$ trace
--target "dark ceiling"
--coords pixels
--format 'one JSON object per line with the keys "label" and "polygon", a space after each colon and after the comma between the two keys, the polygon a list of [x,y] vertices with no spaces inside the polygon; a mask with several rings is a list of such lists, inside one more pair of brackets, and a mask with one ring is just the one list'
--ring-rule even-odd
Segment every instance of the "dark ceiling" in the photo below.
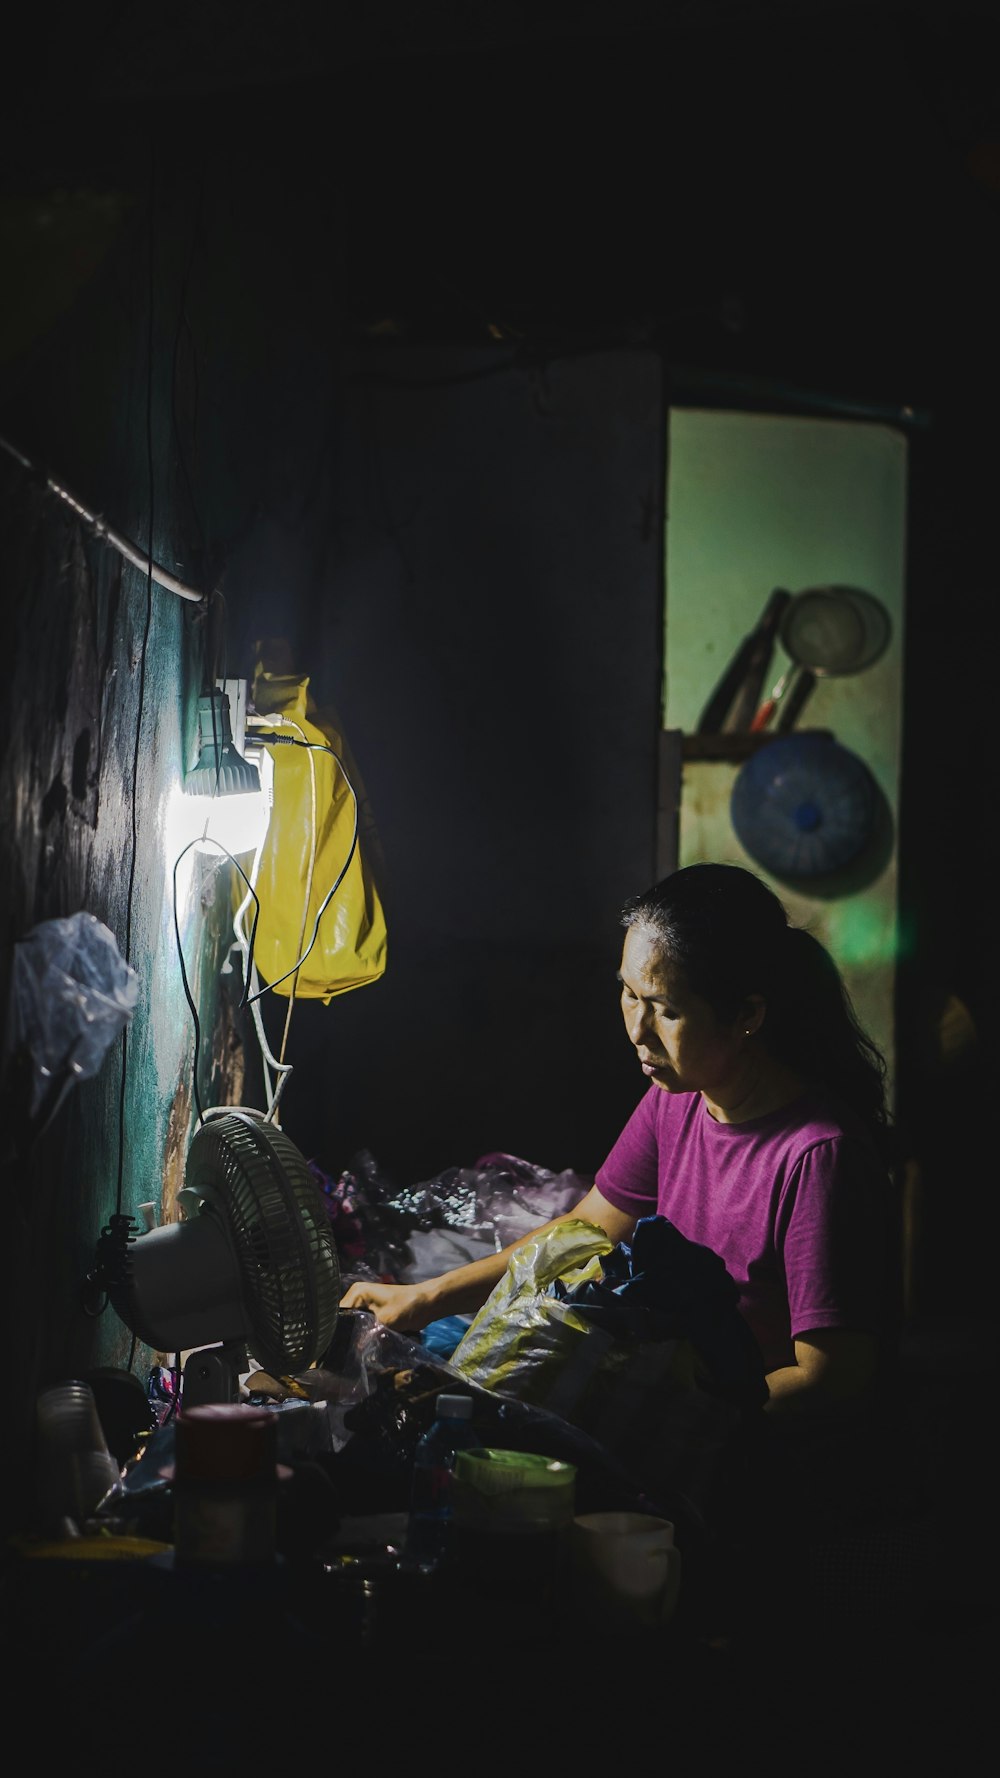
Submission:
{"label": "dark ceiling", "polygon": [[673,3],[363,6],[193,4],[161,10],[132,1],[69,9],[57,30],[51,8],[24,18],[26,49],[7,69],[3,196],[20,200],[78,187],[145,194],[152,135],[159,163],[194,167],[220,151],[313,198],[316,255],[328,262],[350,324],[360,331],[505,340],[523,351],[565,349],[602,339],[656,341],[671,358],[921,405],[981,370],[995,315],[1000,156],[996,5],[697,0]]}

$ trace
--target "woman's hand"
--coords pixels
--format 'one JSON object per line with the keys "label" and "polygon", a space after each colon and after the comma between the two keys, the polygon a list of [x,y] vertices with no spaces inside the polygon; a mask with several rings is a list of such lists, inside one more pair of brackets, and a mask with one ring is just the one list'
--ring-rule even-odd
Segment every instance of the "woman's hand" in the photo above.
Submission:
{"label": "woman's hand", "polygon": [[383,1325],[400,1331],[419,1330],[435,1318],[435,1311],[427,1300],[426,1293],[419,1284],[397,1284],[359,1279],[349,1286],[339,1304],[342,1309],[369,1309]]}
{"label": "woman's hand", "polygon": [[517,1249],[569,1217],[581,1217],[604,1229],[612,1243],[631,1238],[637,1220],[611,1205],[594,1186],[573,1210],[549,1221],[500,1250],[435,1277],[411,1284],[386,1283],[360,1279],[350,1285],[341,1300],[342,1309],[369,1309],[383,1325],[403,1331],[416,1331],[436,1320],[459,1314],[475,1315],[505,1273],[511,1256]]}

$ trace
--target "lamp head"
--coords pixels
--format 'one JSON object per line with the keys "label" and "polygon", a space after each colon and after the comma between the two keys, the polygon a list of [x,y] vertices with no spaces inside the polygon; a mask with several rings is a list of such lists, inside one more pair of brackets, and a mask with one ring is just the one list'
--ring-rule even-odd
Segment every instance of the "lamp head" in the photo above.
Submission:
{"label": "lamp head", "polygon": [[254,849],[268,820],[268,798],[257,766],[241,753],[234,742],[228,695],[219,689],[198,699],[199,754],[195,764],[184,777],[184,793],[189,797],[204,800],[205,818],[199,850],[213,850],[212,839],[234,854]]}
{"label": "lamp head", "polygon": [[197,761],[186,775],[184,784],[185,794],[212,797],[259,793],[261,789],[260,775],[255,765],[243,757],[236,747],[233,737],[228,697],[223,691],[217,690],[198,699],[199,752]]}

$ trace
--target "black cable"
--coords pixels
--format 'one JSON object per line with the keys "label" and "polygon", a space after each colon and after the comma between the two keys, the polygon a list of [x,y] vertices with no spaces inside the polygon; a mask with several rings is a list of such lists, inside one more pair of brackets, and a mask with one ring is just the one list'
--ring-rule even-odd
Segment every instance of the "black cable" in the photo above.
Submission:
{"label": "black cable", "polygon": [[[138,806],[137,783],[140,757],[147,654],[152,612],[154,518],[155,514],[152,409],[154,336],[155,248],[155,142],[151,141],[148,247],[146,434],[149,504],[145,623],[139,663],[138,705],[132,763],[131,816],[132,843],[126,905],[125,962],[131,965],[132,945],[132,919],[138,843]],[[122,1028],[122,1061],[119,1100],[119,1143],[116,1196],[116,1215],[122,1212],[125,1131],[125,1111],[128,1058],[128,1023]]]}
{"label": "black cable", "polygon": [[[354,809],[354,822],[351,843],[345,862],[317,912],[309,944],[289,970],[252,996],[245,997],[241,1005],[252,1005],[266,994],[298,972],[317,941],[321,919],[343,880],[350,865],[357,847],[359,828],[358,797],[340,755],[327,744],[305,741],[289,736],[255,732],[255,739],[277,745],[289,745],[327,753],[337,762],[353,799]],[[247,981],[249,981],[253,952],[253,936],[251,936],[247,966]]]}
{"label": "black cable", "polygon": [[202,564],[206,561],[208,553],[206,533],[197,504],[182,440],[177,411],[177,393],[178,365],[182,336],[186,332],[189,341],[194,391],[193,420],[193,434],[197,436],[199,386],[197,357],[186,304],[188,283],[199,243],[203,219],[205,196],[205,176],[203,172],[198,194],[195,217],[190,247],[182,277],[172,359],[171,388],[171,417],[178,461],[198,535]]}
{"label": "black cable", "polygon": [[[227,676],[227,631],[228,617],[225,598],[220,585],[216,585],[211,595],[211,603],[217,602],[223,608],[217,626],[211,629],[212,647],[212,685],[218,680],[225,682]],[[215,639],[221,637],[221,643]]]}

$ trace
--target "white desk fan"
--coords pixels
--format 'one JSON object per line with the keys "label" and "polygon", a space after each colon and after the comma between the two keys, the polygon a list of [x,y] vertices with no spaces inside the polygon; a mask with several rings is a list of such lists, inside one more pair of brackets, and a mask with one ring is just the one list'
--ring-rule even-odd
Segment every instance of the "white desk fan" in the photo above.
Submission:
{"label": "white desk fan", "polygon": [[307,1368],[325,1354],[336,1328],[341,1287],[339,1261],[321,1189],[302,1155],[281,1129],[256,1112],[241,1108],[213,1112],[192,1137],[182,1194],[187,1220],[153,1228],[129,1239],[107,1293],[112,1306],[131,1331],[153,1348],[169,1352],[189,1351],[181,1390],[183,1405],[237,1399],[239,1372],[246,1369],[248,1352],[270,1375],[288,1375]]}

